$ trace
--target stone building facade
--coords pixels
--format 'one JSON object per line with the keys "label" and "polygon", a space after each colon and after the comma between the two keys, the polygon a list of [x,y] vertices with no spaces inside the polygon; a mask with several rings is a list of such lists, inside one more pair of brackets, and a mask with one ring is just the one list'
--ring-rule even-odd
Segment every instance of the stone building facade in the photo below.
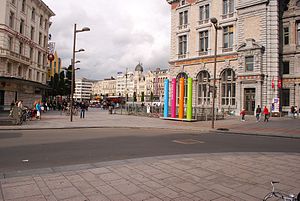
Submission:
{"label": "stone building facade", "polygon": [[93,83],[92,89],[92,93],[93,95],[97,94],[99,96],[116,96],[117,93],[116,88],[116,79],[113,77],[97,81]]}
{"label": "stone building facade", "polygon": [[280,42],[281,40],[280,49],[280,64],[281,66],[280,73],[282,76],[283,87],[281,92],[282,102],[282,107],[285,111],[289,110],[291,106],[300,106],[300,0],[285,0],[280,2],[280,16],[279,14],[280,22]]}
{"label": "stone building facade", "polygon": [[[281,68],[282,58],[287,58],[282,43],[282,39],[280,36],[282,32],[282,20],[287,22],[287,14],[281,15],[283,4],[276,0],[166,0],[171,6],[171,42],[170,67],[170,78],[190,77],[193,78],[193,107],[212,108],[212,101],[214,69],[215,35],[217,29],[217,53],[216,76],[216,107],[225,111],[229,110],[238,114],[244,107],[248,114],[253,114],[257,105],[266,106],[272,111],[282,110],[287,111],[289,107],[283,107],[282,101],[287,101],[281,96],[287,85],[287,75],[282,75]],[[297,66],[294,70],[292,82],[289,86],[293,86],[289,93],[293,98],[294,88],[299,87],[296,83],[299,78],[299,63],[295,65],[294,59],[290,66]],[[217,18],[217,28],[212,24],[210,18]],[[298,98],[294,102],[290,100],[288,104],[300,104]],[[293,15],[294,21],[299,19]],[[295,44],[293,55],[297,49]],[[295,32],[297,27],[291,27]]]}
{"label": "stone building facade", "polygon": [[116,81],[116,89],[117,95],[125,97],[127,93],[128,97],[128,101],[132,101],[134,94],[136,94],[136,98],[138,102],[142,102],[142,97],[144,97],[144,102],[150,102],[151,96],[151,92],[154,100],[157,101],[163,101],[164,89],[164,80],[168,78],[168,70],[164,69],[157,68],[156,70],[144,72],[144,68],[143,68],[142,64],[138,64],[135,68],[134,72],[128,72],[130,71],[124,73],[120,72],[117,76]]}
{"label": "stone building facade", "polygon": [[24,105],[31,106],[35,99],[41,98],[44,93],[46,88],[47,70],[47,57],[48,37],[50,22],[50,17],[54,15],[53,11],[41,0],[1,0],[0,3],[0,109],[7,109],[11,102],[20,99],[24,101]]}

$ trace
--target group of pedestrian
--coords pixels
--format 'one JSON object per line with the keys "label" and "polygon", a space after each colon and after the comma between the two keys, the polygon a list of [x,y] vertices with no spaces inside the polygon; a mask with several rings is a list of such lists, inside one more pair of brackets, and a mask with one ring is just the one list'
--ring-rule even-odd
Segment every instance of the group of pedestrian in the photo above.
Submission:
{"label": "group of pedestrian", "polygon": [[[264,117],[264,122],[268,122],[270,117],[270,113],[267,107],[265,106],[262,112],[262,109],[259,104],[258,107],[256,109],[256,122],[259,122],[261,119],[261,115],[265,116]],[[245,121],[246,110],[245,109],[241,109],[243,110],[240,113],[241,117],[241,121]]]}

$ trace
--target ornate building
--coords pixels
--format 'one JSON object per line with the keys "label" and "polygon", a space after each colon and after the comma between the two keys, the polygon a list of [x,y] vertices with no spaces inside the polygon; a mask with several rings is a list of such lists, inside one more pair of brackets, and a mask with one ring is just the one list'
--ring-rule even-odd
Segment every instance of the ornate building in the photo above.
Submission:
{"label": "ornate building", "polygon": [[12,101],[23,99],[24,105],[31,106],[35,99],[41,98],[46,88],[47,68],[47,57],[48,35],[50,23],[49,21],[50,17],[54,15],[53,11],[41,0],[2,0],[0,3],[0,65],[0,109],[9,109],[9,106]]}
{"label": "ornate building", "polygon": [[104,96],[116,96],[116,79],[112,77],[106,79],[97,81],[93,83],[92,90],[93,95]]}
{"label": "ornate building", "polygon": [[150,102],[151,92],[156,101],[162,101],[163,96],[164,92],[164,80],[168,78],[168,70],[162,70],[158,68],[154,71],[144,72],[144,69],[140,63],[135,67],[134,72],[125,72],[125,74],[121,72],[117,75],[116,83],[117,95],[125,97],[128,95],[128,101],[132,101],[135,93],[137,101],[140,102],[142,101],[142,97],[144,97],[144,102]]}
{"label": "ornate building", "polygon": [[[287,6],[288,1],[268,0],[166,0],[171,6],[171,42],[170,67],[170,78],[193,77],[193,107],[211,108],[213,87],[215,42],[217,42],[216,87],[216,107],[220,109],[234,111],[238,114],[244,107],[248,114],[253,114],[257,105],[266,106],[274,112],[281,110],[287,111],[290,105],[300,105],[299,94],[299,75],[300,69],[297,54],[297,47],[296,34],[300,35],[298,24],[299,17],[298,8],[299,1],[291,0]],[[288,35],[291,42],[283,46],[283,38]],[[282,72],[286,67],[281,68],[282,64],[286,65],[290,60],[289,71]],[[217,18],[216,29],[210,19]],[[285,27],[289,23],[289,30]]]}

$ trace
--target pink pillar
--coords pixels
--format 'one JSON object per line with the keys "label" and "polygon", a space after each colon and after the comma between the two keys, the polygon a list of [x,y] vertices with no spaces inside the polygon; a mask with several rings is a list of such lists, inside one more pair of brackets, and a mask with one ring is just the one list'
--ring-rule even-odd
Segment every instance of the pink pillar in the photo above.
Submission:
{"label": "pink pillar", "polygon": [[173,78],[172,81],[172,99],[171,112],[171,116],[172,118],[176,118],[176,78]]}

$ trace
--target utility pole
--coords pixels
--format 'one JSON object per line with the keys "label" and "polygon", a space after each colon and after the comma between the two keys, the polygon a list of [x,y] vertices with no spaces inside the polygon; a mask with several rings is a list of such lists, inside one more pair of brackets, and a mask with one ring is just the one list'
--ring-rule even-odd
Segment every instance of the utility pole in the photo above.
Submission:
{"label": "utility pole", "polygon": [[128,102],[128,98],[127,85],[127,72],[128,68],[126,68],[125,77],[125,92],[126,102]]}

